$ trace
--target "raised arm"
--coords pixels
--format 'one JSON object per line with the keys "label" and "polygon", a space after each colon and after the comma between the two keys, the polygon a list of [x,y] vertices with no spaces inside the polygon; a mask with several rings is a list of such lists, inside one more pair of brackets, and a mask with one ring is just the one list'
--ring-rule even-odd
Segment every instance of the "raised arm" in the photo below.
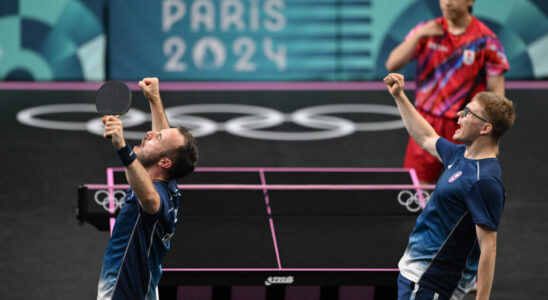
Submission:
{"label": "raised arm", "polygon": [[479,244],[481,251],[478,267],[478,287],[476,296],[476,300],[485,300],[489,299],[494,275],[496,256],[496,248],[497,232],[493,231],[482,225],[476,225],[476,231]]}
{"label": "raised arm", "polygon": [[161,199],[154,186],[151,177],[139,161],[135,157],[132,150],[126,143],[123,136],[123,128],[121,120],[113,116],[108,116],[103,118],[103,122],[105,125],[104,137],[111,139],[113,145],[116,149],[124,165],[127,181],[132,188],[143,210],[149,214],[153,214],[157,213],[160,207],[160,203]]}
{"label": "raised arm", "polygon": [[397,71],[404,67],[410,61],[415,50],[420,40],[424,37],[442,35],[444,34],[443,27],[439,24],[433,20],[428,22],[423,26],[420,27],[407,38],[403,41],[395,48],[391,52],[385,64],[388,71],[393,72]]}
{"label": "raised arm", "polygon": [[495,76],[489,77],[487,79],[487,90],[491,92],[493,92],[501,96],[505,96],[505,82],[503,74]]}
{"label": "raised arm", "polygon": [[151,78],[145,78],[138,83],[143,92],[145,96],[148,100],[150,105],[152,122],[152,131],[158,132],[164,129],[170,128],[164,109],[162,101],[160,96],[159,89],[159,82],[158,78],[155,77]]}
{"label": "raised arm", "polygon": [[418,112],[405,94],[403,89],[404,85],[404,76],[400,74],[392,73],[384,78],[384,81],[390,93],[393,97],[401,114],[402,120],[410,136],[416,141],[419,146],[441,161],[441,159],[436,149],[436,142],[439,137],[431,126]]}

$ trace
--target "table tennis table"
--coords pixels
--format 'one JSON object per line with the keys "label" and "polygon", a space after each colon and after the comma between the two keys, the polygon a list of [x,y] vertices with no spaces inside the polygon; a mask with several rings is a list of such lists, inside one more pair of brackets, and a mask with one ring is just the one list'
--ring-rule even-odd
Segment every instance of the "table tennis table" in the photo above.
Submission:
{"label": "table tennis table", "polygon": [[[342,296],[362,294],[361,299],[381,299],[377,294],[384,287],[395,287],[398,273],[397,264],[404,250],[418,214],[429,198],[433,186],[421,186],[413,169],[391,168],[286,168],[254,167],[244,168],[207,167],[198,169],[178,184],[182,194],[177,230],[163,264],[163,273],[159,288],[172,290],[175,295],[199,293],[215,294],[208,286],[233,286],[232,296],[242,286],[256,287],[246,290],[260,293],[284,293],[286,299],[305,299],[303,295],[330,293],[325,287],[336,286],[339,299],[354,299]],[[88,222],[100,230],[111,231],[116,216],[123,204],[123,197],[128,186],[122,168],[107,168],[107,184],[83,184],[78,189],[78,204],[77,217],[80,222]],[[247,299],[264,299],[258,296]]]}

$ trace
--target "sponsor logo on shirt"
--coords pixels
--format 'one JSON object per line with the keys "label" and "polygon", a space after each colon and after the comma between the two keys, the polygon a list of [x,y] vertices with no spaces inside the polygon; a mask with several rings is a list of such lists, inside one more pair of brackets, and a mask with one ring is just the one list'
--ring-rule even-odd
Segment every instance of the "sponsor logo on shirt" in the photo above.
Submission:
{"label": "sponsor logo on shirt", "polygon": [[463,52],[463,63],[466,65],[470,65],[474,63],[475,57],[475,53],[473,50],[465,49]]}
{"label": "sponsor logo on shirt", "polygon": [[272,285],[273,284],[292,284],[294,281],[294,277],[292,276],[282,277],[284,276],[269,276],[265,281],[265,285],[268,286]]}
{"label": "sponsor logo on shirt", "polygon": [[431,42],[428,44],[428,48],[435,50],[435,51],[448,52],[448,48],[447,47],[437,43]]}
{"label": "sponsor logo on shirt", "polygon": [[449,183],[451,183],[455,181],[457,179],[462,175],[462,171],[459,171],[457,172],[451,176],[448,180]]}
{"label": "sponsor logo on shirt", "polygon": [[168,233],[164,235],[161,240],[164,244],[168,243],[171,239],[173,237],[174,233]]}

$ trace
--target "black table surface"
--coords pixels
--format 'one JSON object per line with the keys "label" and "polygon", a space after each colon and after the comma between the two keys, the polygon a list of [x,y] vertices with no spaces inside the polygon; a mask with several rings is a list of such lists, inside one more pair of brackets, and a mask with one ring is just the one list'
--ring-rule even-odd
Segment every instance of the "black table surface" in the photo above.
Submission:
{"label": "black table surface", "polygon": [[[412,212],[398,202],[399,188],[390,188],[390,185],[414,185],[408,170],[392,171],[352,169],[327,169],[291,170],[270,168],[265,170],[230,171],[230,170],[196,172],[180,183],[182,198],[176,233],[171,241],[171,248],[164,260],[161,285],[204,284],[214,285],[263,284],[269,278],[292,278],[294,284],[308,285],[313,284],[394,284],[397,274],[397,263],[403,253],[418,212]],[[120,171],[116,176],[117,184],[124,183]],[[359,189],[366,185],[383,185],[377,188]],[[101,211],[103,218],[108,219],[108,212]],[[292,189],[294,185],[311,188]],[[191,188],[198,185],[207,185],[198,189]],[[282,185],[290,188],[273,188]],[[94,192],[90,188],[84,194]],[[238,184],[245,188],[238,189]]]}

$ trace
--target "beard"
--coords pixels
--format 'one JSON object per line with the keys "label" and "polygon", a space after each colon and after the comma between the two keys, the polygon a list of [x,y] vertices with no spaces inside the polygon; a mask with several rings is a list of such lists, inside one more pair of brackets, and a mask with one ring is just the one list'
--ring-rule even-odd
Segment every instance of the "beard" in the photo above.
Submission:
{"label": "beard", "polygon": [[158,162],[161,157],[160,155],[147,155],[142,153],[138,154],[136,152],[137,159],[143,166],[145,169],[150,167],[154,165]]}

